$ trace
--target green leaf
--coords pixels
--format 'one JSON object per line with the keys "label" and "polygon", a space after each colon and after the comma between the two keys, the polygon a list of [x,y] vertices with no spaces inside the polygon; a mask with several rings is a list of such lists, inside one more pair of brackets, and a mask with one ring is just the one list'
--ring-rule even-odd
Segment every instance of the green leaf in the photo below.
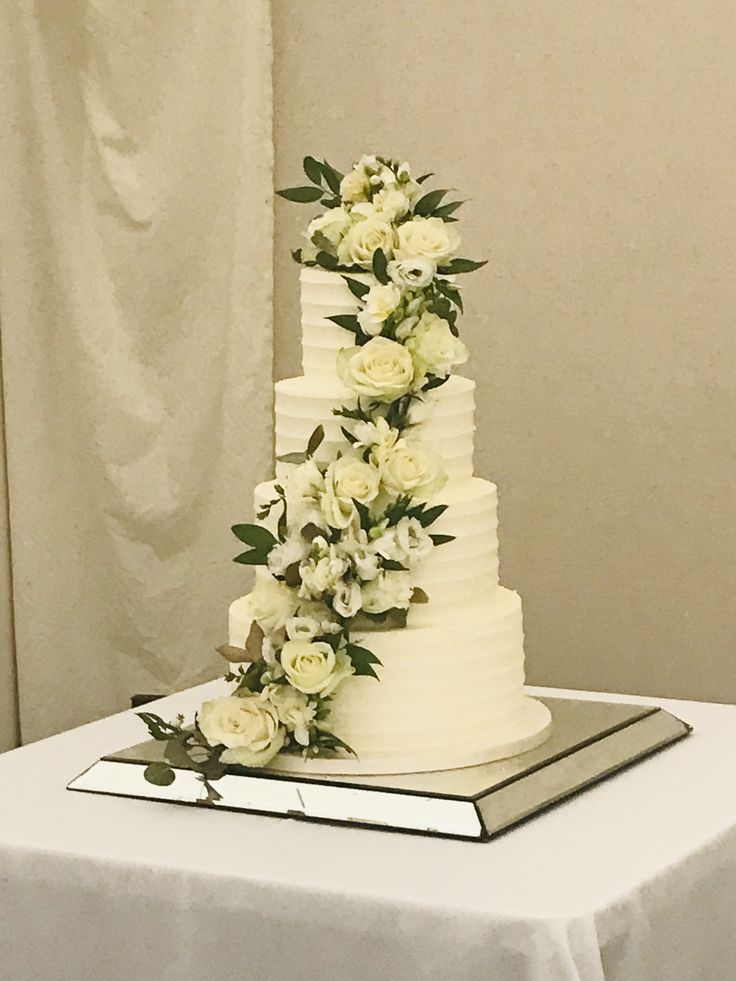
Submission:
{"label": "green leaf", "polygon": [[465,203],[464,201],[456,201],[445,204],[434,210],[434,216],[445,219],[451,215]]}
{"label": "green leaf", "polygon": [[320,266],[330,271],[335,271],[339,265],[337,258],[329,253],[322,250],[318,252],[315,258],[315,262]]}
{"label": "green leaf", "polygon": [[277,531],[279,539],[282,543],[286,540],[287,534],[287,509],[284,501],[284,506],[277,522]]}
{"label": "green leaf", "polygon": [[306,455],[308,459],[314,455],[324,439],[325,434],[323,425],[319,424],[312,433],[307,444]]}
{"label": "green leaf", "polygon": [[352,499],[358,513],[360,521],[360,525],[363,530],[369,530],[372,526],[372,520],[371,520],[368,506],[355,499]]}
{"label": "green leaf", "polygon": [[179,726],[166,722],[159,716],[155,714],[146,712],[135,713],[144,722],[153,738],[160,741],[166,741],[179,734],[182,730]]}
{"label": "green leaf", "polygon": [[276,457],[277,462],[300,465],[306,461],[306,453],[302,451],[301,451],[284,454]]}
{"label": "green leaf", "polygon": [[353,444],[357,442],[357,437],[353,434],[344,426],[341,429],[342,434],[349,443]]}
{"label": "green leaf", "polygon": [[448,193],[448,189],[437,189],[427,193],[419,199],[414,207],[414,214],[421,216],[428,216],[432,214],[444,196]]}
{"label": "green leaf", "polygon": [[172,768],[166,762],[153,762],[146,767],[143,774],[145,779],[150,783],[157,786],[169,786],[175,781],[175,774]]}
{"label": "green leaf", "polygon": [[185,733],[182,737],[169,741],[165,747],[164,754],[169,763],[178,768],[192,769],[192,761],[187,751],[186,745],[189,734]]}
{"label": "green leaf", "polygon": [[369,291],[369,285],[345,275],[343,275],[343,278],[347,284],[352,294],[359,299],[363,299]]}
{"label": "green leaf", "polygon": [[374,251],[372,262],[372,270],[375,277],[380,283],[384,285],[388,284],[389,280],[387,272],[387,260],[383,250],[379,248]]}
{"label": "green leaf", "polygon": [[314,523],[311,522],[302,527],[301,532],[302,537],[307,541],[311,542],[317,537],[322,536],[325,534],[324,530]]}
{"label": "green leaf", "polygon": [[433,545],[437,546],[454,541],[456,536],[450,535],[430,534],[430,537],[433,543]]}
{"label": "green leaf", "polygon": [[457,274],[470,272],[478,269],[487,264],[488,260],[476,261],[464,258],[454,258],[446,267],[442,267],[440,271],[443,274]]}
{"label": "green leaf", "polygon": [[450,376],[449,374],[445,376],[428,376],[428,380],[422,388],[424,392],[432,390],[445,384],[449,380]]}
{"label": "green leaf", "polygon": [[325,207],[329,209],[332,209],[340,206],[342,202],[340,198],[323,198],[320,203]]}
{"label": "green leaf", "polygon": [[427,528],[437,520],[447,509],[447,505],[438,505],[425,509],[417,517],[423,528]]}
{"label": "green leaf", "polygon": [[316,159],[310,156],[305,156],[303,162],[303,168],[306,175],[314,184],[321,187],[323,175],[322,166]]}
{"label": "green leaf", "polygon": [[353,314],[343,314],[327,317],[326,319],[347,330],[355,334],[362,333],[360,325],[357,316]]}
{"label": "green leaf", "polygon": [[293,260],[301,265],[302,259],[302,249],[296,249],[291,251],[291,255]]}
{"label": "green leaf", "polygon": [[388,571],[408,571],[407,567],[406,567],[401,563],[396,560],[388,559],[383,559],[382,564],[383,568]]}
{"label": "green leaf", "polygon": [[299,569],[300,563],[297,561],[292,563],[285,569],[284,580],[287,586],[294,588],[300,586],[302,581]]}
{"label": "green leaf", "polygon": [[429,595],[420,587],[414,587],[411,594],[410,603],[415,604],[427,604],[429,601]]}
{"label": "green leaf", "polygon": [[276,191],[276,194],[289,201],[299,203],[311,203],[320,199],[323,193],[322,189],[314,186],[306,185]]}
{"label": "green leaf", "polygon": [[322,161],[322,170],[326,182],[332,192],[339,198],[340,193],[340,185],[343,175],[333,167],[325,160]]}
{"label": "green leaf", "polygon": [[232,527],[232,532],[241,542],[262,551],[269,551],[277,542],[275,536],[266,528],[261,525],[253,524],[237,524]]}
{"label": "green leaf", "polygon": [[428,172],[416,179],[417,184],[422,184],[428,179],[434,176],[434,173]]}
{"label": "green leaf", "polygon": [[354,667],[356,676],[371,676],[378,679],[378,676],[372,666],[375,664],[381,665],[381,661],[370,650],[351,643],[346,646],[346,652]]}
{"label": "green leaf", "polygon": [[235,557],[233,561],[240,564],[249,565],[267,565],[267,554],[254,549],[240,554]]}

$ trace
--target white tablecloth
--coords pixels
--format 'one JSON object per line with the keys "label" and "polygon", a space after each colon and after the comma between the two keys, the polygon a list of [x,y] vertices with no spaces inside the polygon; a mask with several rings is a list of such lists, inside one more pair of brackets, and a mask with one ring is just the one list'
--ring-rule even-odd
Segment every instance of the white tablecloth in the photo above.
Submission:
{"label": "white tablecloth", "polygon": [[[124,713],[0,756],[0,978],[4,981],[358,981],[433,979],[450,981],[730,981],[736,978],[736,707],[661,700],[661,704],[696,727],[692,737],[490,843],[459,842],[67,792],[65,783],[101,755],[139,741],[145,733],[133,713]],[[166,717],[208,695],[211,685],[158,702],[156,709]]]}

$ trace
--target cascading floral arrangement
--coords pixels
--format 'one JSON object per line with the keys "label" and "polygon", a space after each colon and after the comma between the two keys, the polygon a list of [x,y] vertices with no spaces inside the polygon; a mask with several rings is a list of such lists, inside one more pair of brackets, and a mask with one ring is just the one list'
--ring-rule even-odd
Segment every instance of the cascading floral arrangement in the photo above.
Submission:
{"label": "cascading floral arrangement", "polygon": [[197,770],[211,800],[220,798],[211,784],[230,766],[263,767],[279,752],[295,752],[307,757],[354,752],[330,726],[330,703],[339,686],[350,676],[377,676],[378,658],[355,635],[381,626],[404,627],[411,604],[431,601],[415,580],[417,565],[452,536],[428,532],[447,507],[433,502],[447,480],[439,456],[417,437],[425,409],[424,395],[449,380],[452,369],[467,360],[467,350],[458,335],[457,320],[464,307],[455,277],[486,264],[457,256],[460,245],[455,213],[463,201],[446,202],[447,189],[423,190],[432,173],[413,179],[409,164],[378,156],[362,156],[345,176],[326,162],[307,156],[303,167],[310,184],[277,191],[285,200],[321,204],[327,209],[309,221],[305,245],[291,253],[297,262],[340,274],[358,303],[358,312],[328,318],[353,335],[354,343],[338,352],[335,370],[351,397],[332,411],[342,419],[343,444],[327,453],[323,426],[317,426],[304,451],[278,458],[290,468],[287,476],[274,484],[274,497],[259,509],[256,524],[236,524],[232,531],[247,548],[234,561],[258,567],[254,588],[245,601],[251,620],[242,648],[226,645],[219,649],[233,666],[225,678],[234,685],[232,694],[203,703],[191,728],[180,718],[171,724],[150,713],[139,713],[154,738],[166,741],[166,763],[151,764],[145,775],[152,783],[171,784],[177,765]]}

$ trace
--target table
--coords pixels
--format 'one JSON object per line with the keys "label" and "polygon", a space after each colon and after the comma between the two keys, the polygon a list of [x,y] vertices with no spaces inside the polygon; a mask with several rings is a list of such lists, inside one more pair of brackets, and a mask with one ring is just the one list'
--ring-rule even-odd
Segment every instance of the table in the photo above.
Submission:
{"label": "table", "polygon": [[[605,695],[661,705],[696,727],[692,737],[488,844],[426,838],[67,792],[67,781],[101,755],[140,740],[143,725],[128,711],[0,756],[0,978],[4,981],[308,981],[425,981],[734,981],[736,970],[736,706]],[[155,709],[167,718],[190,708],[219,689],[216,682],[161,700]],[[531,688],[531,694],[601,698],[596,694]]]}

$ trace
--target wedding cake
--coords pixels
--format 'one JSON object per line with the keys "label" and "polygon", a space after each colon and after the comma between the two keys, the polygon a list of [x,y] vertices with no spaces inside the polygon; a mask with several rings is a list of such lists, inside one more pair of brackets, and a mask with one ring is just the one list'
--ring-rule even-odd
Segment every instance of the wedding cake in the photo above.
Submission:
{"label": "wedding cake", "polygon": [[305,157],[306,185],[278,192],[288,200],[325,206],[306,228],[306,245],[293,255],[300,264],[302,375],[275,384],[275,479],[255,487],[255,523],[235,525],[232,531],[248,547],[235,560],[256,568],[253,590],[229,606],[229,644],[220,649],[230,662],[231,694],[204,703],[193,730],[171,725],[158,735],[205,759],[204,778],[215,779],[227,764],[339,773],[399,773],[466,767],[514,755],[539,745],[550,732],[549,709],[525,694],[522,607],[518,594],[498,584],[497,487],[474,473],[475,383],[452,372],[468,358],[456,324],[463,308],[460,276],[485,264],[460,257],[455,213],[461,202],[446,202],[447,191],[424,189],[431,174],[415,179],[406,163],[365,155],[343,176],[326,162]]}

